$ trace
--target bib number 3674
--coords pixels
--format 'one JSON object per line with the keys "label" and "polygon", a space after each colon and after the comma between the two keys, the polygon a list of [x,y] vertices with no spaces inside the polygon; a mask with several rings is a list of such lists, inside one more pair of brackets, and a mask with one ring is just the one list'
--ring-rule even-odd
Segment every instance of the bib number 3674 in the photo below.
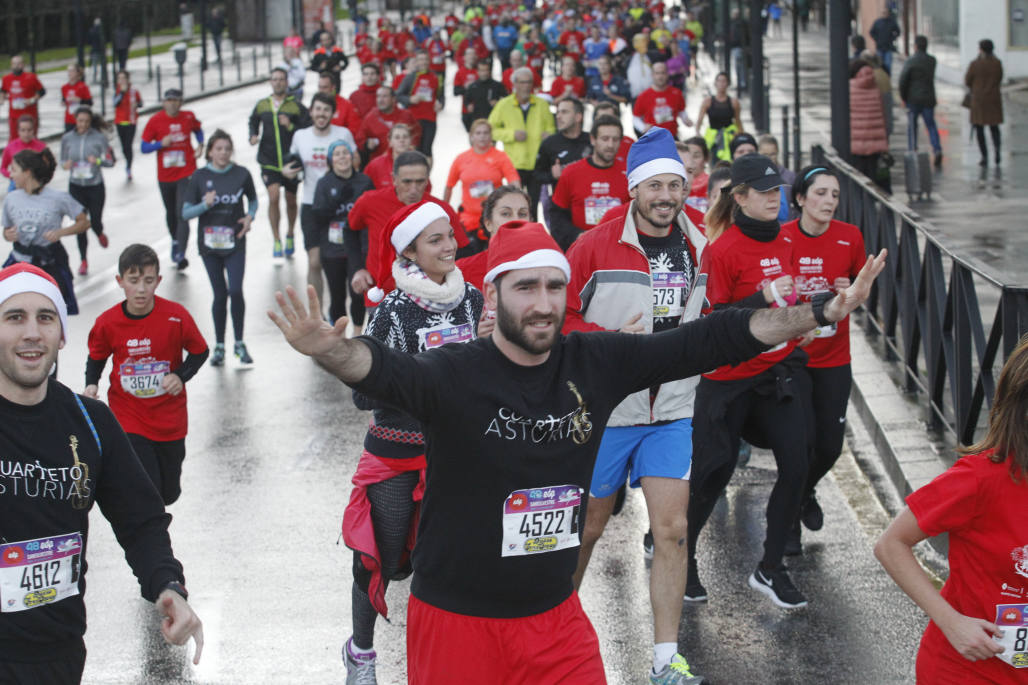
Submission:
{"label": "bib number 3674", "polygon": [[582,489],[574,485],[560,485],[514,491],[506,499],[503,506],[503,539],[501,556],[519,556],[550,552],[579,546],[579,518],[581,507]]}

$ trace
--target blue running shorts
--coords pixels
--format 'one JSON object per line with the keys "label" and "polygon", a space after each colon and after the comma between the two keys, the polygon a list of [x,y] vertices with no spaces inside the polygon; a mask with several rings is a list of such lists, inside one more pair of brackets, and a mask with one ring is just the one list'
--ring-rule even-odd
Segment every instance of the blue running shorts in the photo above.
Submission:
{"label": "blue running shorts", "polygon": [[692,444],[692,428],[691,417],[665,424],[640,426],[607,427],[603,434],[594,469],[589,494],[596,499],[613,495],[630,475],[630,487],[638,488],[642,477],[658,477],[688,480],[691,472]]}

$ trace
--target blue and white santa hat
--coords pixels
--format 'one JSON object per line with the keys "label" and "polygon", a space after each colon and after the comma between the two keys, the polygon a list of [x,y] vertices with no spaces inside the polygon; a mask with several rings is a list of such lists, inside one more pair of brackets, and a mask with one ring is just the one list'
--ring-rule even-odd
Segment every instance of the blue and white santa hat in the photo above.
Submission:
{"label": "blue and white santa hat", "polygon": [[654,126],[630,146],[627,158],[627,167],[626,171],[629,189],[633,188],[643,181],[656,175],[669,173],[678,175],[685,179],[686,173],[672,134],[664,128]]}

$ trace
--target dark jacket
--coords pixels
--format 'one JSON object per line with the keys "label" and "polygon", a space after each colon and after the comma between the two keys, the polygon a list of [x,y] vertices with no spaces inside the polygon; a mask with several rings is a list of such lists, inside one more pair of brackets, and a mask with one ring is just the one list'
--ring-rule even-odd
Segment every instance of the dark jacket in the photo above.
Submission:
{"label": "dark jacket", "polygon": [[900,97],[908,106],[912,105],[920,107],[935,107],[937,103],[934,84],[936,65],[936,58],[924,52],[916,51],[905,63],[900,76],[899,87]]}
{"label": "dark jacket", "polygon": [[875,45],[878,52],[895,51],[894,43],[900,34],[900,28],[895,18],[891,16],[887,17],[881,17],[874,22],[869,32],[871,38],[875,41]]}
{"label": "dark jacket", "polygon": [[977,57],[969,66],[965,76],[965,84],[970,90],[971,99],[970,120],[973,125],[998,125],[1003,123],[1003,106],[1000,88],[1003,77],[1003,71],[1002,62],[993,55]]}

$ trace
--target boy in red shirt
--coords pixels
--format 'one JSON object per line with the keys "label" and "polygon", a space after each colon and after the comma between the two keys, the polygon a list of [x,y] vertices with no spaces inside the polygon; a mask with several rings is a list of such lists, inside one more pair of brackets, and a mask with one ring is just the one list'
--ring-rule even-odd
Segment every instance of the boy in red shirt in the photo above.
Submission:
{"label": "boy in red shirt", "polygon": [[[155,296],[156,287],[160,283],[159,260],[155,252],[147,245],[133,244],[124,250],[119,259],[118,285],[124,290],[126,299],[98,316],[88,337],[89,353],[86,366],[86,396],[97,399],[99,382],[108,357],[114,356],[107,402],[126,433],[136,453],[166,505],[176,501],[180,493],[181,466],[185,456],[184,440],[187,430],[187,410],[184,384],[193,377],[208,357],[208,347],[191,316],[180,304]],[[188,355],[182,360],[183,349]]]}

